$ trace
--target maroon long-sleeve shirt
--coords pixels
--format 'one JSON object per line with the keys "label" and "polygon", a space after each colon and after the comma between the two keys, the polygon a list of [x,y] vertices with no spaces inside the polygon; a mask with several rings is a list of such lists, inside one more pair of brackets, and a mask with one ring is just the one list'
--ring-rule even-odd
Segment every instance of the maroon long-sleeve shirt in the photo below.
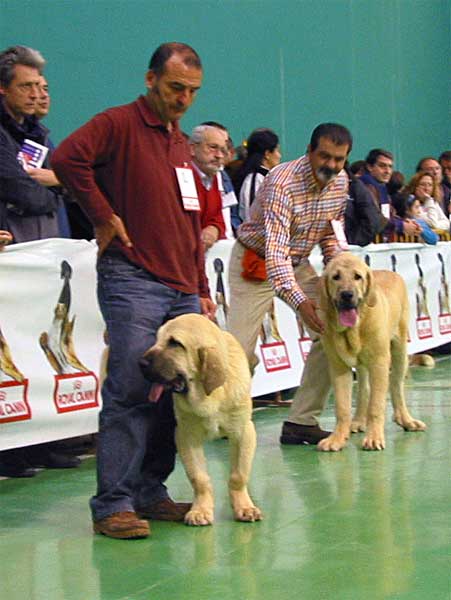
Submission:
{"label": "maroon long-sleeve shirt", "polygon": [[141,266],[167,285],[185,293],[197,293],[204,298],[209,295],[204,263],[204,251],[200,236],[201,231],[199,213],[184,209],[174,167],[188,167],[190,163],[189,146],[176,121],[171,131],[166,128],[149,106],[145,97],[141,96],[135,102],[110,109],[96,116],[62,142],[52,155],[52,166],[58,178],[75,197],[95,226],[107,223],[114,213],[122,219],[133,245],[128,249],[115,237],[110,248],[119,249],[130,261]]}

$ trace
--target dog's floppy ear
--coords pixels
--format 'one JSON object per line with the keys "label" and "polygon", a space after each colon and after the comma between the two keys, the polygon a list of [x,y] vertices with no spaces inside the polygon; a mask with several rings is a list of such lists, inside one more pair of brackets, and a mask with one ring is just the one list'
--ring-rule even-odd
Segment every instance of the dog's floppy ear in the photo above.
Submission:
{"label": "dog's floppy ear", "polygon": [[331,300],[327,284],[327,275],[323,273],[323,274],[319,279],[319,284],[318,282],[319,290],[319,300],[320,306],[324,311],[330,306]]}
{"label": "dog's floppy ear", "polygon": [[366,304],[370,307],[374,307],[376,305],[377,297],[374,284],[374,278],[372,273],[369,268],[366,275],[366,283],[365,300]]}
{"label": "dog's floppy ear", "polygon": [[214,347],[204,347],[199,349],[200,365],[200,378],[206,394],[208,396],[217,388],[225,384],[226,376],[226,369],[218,349]]}

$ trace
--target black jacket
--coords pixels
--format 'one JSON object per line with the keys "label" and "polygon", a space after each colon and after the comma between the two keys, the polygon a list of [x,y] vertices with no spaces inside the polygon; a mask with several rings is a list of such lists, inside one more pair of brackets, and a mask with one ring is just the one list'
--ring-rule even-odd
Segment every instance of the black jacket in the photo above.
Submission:
{"label": "black jacket", "polygon": [[350,178],[349,187],[349,197],[347,203],[345,214],[345,232],[348,243],[354,245],[365,246],[374,241],[376,235],[382,231],[386,223],[385,219],[376,205],[371,194],[365,185],[356,178]]}
{"label": "black jacket", "polygon": [[[9,115],[0,100],[0,228],[8,230],[13,234],[15,243],[60,236],[56,213],[60,200],[61,188],[52,188],[43,186],[31,178],[23,168],[17,159],[17,155],[25,139],[30,139],[47,147],[48,141],[48,130],[41,126],[35,117],[26,117],[23,124],[19,124]],[[49,169],[49,156],[43,166]]]}

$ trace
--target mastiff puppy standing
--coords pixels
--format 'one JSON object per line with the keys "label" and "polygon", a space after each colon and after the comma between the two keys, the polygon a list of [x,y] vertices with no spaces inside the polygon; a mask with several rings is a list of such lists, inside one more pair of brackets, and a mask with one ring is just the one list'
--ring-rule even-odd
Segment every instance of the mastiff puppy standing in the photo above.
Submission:
{"label": "mastiff puppy standing", "polygon": [[[404,383],[407,367],[408,299],[405,283],[399,275],[390,271],[372,271],[361,259],[347,252],[339,255],[328,263],[321,280],[321,308],[324,312],[326,328],[322,341],[328,358],[336,405],[336,426],[334,432],[318,444],[318,450],[337,451],[344,447],[350,432],[366,431],[362,446],[367,450],[382,450],[385,446],[384,429],[386,398],[389,386],[394,411],[393,420],[406,431],[419,431],[427,428],[423,422],[413,419],[406,406],[404,391]],[[353,366],[357,370],[359,390],[356,414],[351,423],[352,373]]]}
{"label": "mastiff puppy standing", "polygon": [[255,429],[251,419],[252,403],[250,392],[251,377],[247,360],[242,347],[231,334],[223,331],[204,316],[193,314],[186,314],[169,321],[159,329],[155,345],[147,351],[141,361],[141,366],[145,376],[153,383],[148,400],[156,402],[165,388],[172,390],[177,424],[176,433],[176,443],[179,454],[194,491],[194,499],[191,510],[185,515],[185,522],[190,525],[208,525],[213,523],[214,517],[213,489],[207,472],[203,446],[204,440],[227,436],[231,447],[230,455],[231,467],[229,482],[229,492],[235,519],[241,521],[257,521],[262,518],[261,511],[254,505],[246,489],[256,445]]}

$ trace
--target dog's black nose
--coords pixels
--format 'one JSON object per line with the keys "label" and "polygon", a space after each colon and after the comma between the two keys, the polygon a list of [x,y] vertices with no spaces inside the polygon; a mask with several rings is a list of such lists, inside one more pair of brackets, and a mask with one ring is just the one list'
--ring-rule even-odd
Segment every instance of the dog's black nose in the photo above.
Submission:
{"label": "dog's black nose", "polygon": [[342,291],[340,295],[342,301],[345,302],[351,302],[353,298],[353,292],[351,291]]}

